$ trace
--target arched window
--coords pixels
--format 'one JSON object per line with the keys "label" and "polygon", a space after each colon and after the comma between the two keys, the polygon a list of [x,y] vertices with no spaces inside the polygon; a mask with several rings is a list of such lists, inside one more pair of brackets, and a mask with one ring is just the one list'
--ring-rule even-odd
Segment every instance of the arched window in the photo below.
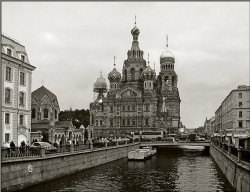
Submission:
{"label": "arched window", "polygon": [[115,84],[114,86],[116,90],[117,86],[117,85]]}
{"label": "arched window", "polygon": [[168,80],[169,80],[167,75],[165,78],[165,83],[168,84]]}
{"label": "arched window", "polygon": [[33,119],[36,118],[36,111],[33,107],[32,112],[32,117]]}
{"label": "arched window", "polygon": [[125,83],[127,80],[127,72],[126,68],[124,72],[125,78]]}
{"label": "arched window", "polygon": [[131,80],[134,81],[135,79],[135,69],[133,67],[131,70]]}
{"label": "arched window", "polygon": [[48,109],[44,109],[44,118],[48,118]]}
{"label": "arched window", "polygon": [[176,85],[175,84],[175,79],[176,78],[172,77],[172,86]]}
{"label": "arched window", "polygon": [[11,90],[8,88],[6,88],[5,91],[5,102],[11,102]]}
{"label": "arched window", "polygon": [[57,111],[57,110],[54,111],[55,115],[55,119],[57,119],[57,114],[58,116]]}

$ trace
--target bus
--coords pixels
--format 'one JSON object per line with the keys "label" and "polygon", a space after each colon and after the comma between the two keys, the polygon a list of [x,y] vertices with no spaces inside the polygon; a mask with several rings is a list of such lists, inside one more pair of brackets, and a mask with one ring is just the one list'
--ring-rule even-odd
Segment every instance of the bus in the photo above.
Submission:
{"label": "bus", "polygon": [[162,139],[164,135],[164,132],[162,131],[139,131],[141,132],[136,132],[133,134],[133,138],[135,139],[141,137],[143,139],[155,139],[160,138]]}

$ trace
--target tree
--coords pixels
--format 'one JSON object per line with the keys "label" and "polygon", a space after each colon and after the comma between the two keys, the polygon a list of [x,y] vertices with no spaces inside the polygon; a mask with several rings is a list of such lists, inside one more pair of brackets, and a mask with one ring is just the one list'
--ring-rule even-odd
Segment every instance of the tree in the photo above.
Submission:
{"label": "tree", "polygon": [[88,108],[87,110],[83,109],[79,110],[79,109],[74,110],[70,109],[71,110],[65,110],[60,112],[59,115],[59,121],[64,121],[68,120],[69,121],[71,120],[76,127],[77,128],[79,128],[82,124],[85,128],[86,127],[89,125],[90,117],[90,113]]}

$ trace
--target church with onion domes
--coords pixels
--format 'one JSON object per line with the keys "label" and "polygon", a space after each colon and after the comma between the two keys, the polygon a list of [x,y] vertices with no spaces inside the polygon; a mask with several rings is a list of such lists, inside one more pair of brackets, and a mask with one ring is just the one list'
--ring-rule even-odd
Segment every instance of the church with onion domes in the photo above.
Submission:
{"label": "church with onion domes", "polygon": [[105,79],[101,74],[94,84],[93,92],[99,94],[90,105],[90,126],[93,131],[93,137],[97,138],[106,137],[125,137],[137,132],[146,131],[164,131],[165,134],[173,133],[177,133],[181,125],[180,118],[180,102],[181,102],[177,85],[178,77],[174,69],[175,63],[175,57],[168,49],[168,44],[167,46],[167,50],[160,55],[160,73],[157,75],[155,71],[144,58],[144,53],[139,47],[138,37],[140,33],[139,29],[135,26],[131,31],[133,39],[131,48],[127,53],[127,58],[124,62],[122,72],[117,71],[115,64],[113,70],[108,74],[108,78],[110,86],[109,90]]}

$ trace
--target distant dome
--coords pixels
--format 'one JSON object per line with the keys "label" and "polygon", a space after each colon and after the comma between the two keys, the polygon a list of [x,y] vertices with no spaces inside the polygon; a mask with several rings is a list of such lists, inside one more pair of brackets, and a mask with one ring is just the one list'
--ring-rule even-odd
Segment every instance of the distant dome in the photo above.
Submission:
{"label": "distant dome", "polygon": [[171,63],[175,63],[175,57],[173,53],[172,53],[168,50],[167,50],[161,54],[160,59],[160,63],[171,62]]}
{"label": "distant dome", "polygon": [[151,80],[155,78],[156,74],[154,70],[153,71],[149,65],[143,70],[143,71],[141,75],[142,79],[147,80]]}
{"label": "distant dome", "polygon": [[121,73],[119,73],[116,69],[115,67],[108,75],[108,79],[111,81],[119,81],[121,78]]}
{"label": "distant dome", "polygon": [[105,90],[107,89],[107,84],[105,78],[102,77],[102,75],[98,78],[97,78],[96,82],[94,84],[94,91]]}
{"label": "distant dome", "polygon": [[138,28],[136,26],[131,30],[131,34],[134,35],[139,35],[140,32]]}
{"label": "distant dome", "polygon": [[161,58],[175,58],[173,53],[172,53],[168,50],[164,52],[163,52],[160,57]]}

